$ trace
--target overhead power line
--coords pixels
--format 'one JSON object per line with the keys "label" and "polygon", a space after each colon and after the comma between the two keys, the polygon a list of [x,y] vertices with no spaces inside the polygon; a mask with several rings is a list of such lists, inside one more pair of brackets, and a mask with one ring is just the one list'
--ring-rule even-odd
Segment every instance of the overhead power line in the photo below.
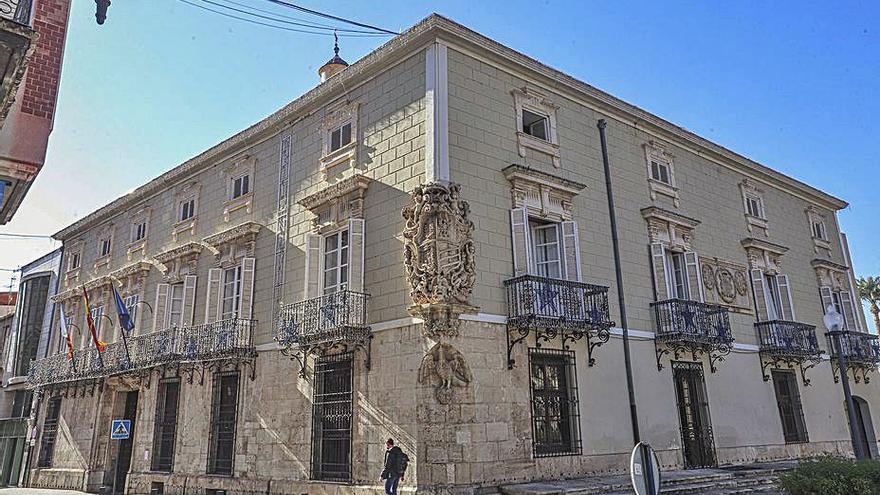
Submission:
{"label": "overhead power line", "polygon": [[[248,10],[232,7],[225,4],[210,0],[201,0],[202,2],[226,9],[255,17],[285,24],[315,29],[326,30],[329,32],[337,31],[343,33],[352,33],[378,35],[375,31],[354,30],[342,28],[335,28],[332,26],[319,24],[299,19],[286,17],[279,14],[275,14],[269,11],[258,9],[230,0],[225,0],[226,3],[244,7]],[[253,11],[267,13],[274,15],[264,15],[253,12]]]}
{"label": "overhead power line", "polygon": [[0,233],[0,238],[19,239],[52,239],[52,237],[48,235],[27,234],[15,233]]}
{"label": "overhead power line", "polygon": [[396,35],[400,33],[385,29],[336,16],[299,6],[283,0],[266,0],[272,3],[280,5],[317,16],[342,22],[361,27],[370,29],[387,34]]}
{"label": "overhead power line", "polygon": [[[209,0],[199,0],[202,2],[232,11],[284,24],[301,26],[296,28],[263,22],[255,19],[245,17],[210,7],[188,0],[178,0],[184,3],[200,9],[226,17],[257,25],[269,27],[286,31],[325,36],[333,36],[336,29],[329,27],[325,27],[318,25],[303,25],[306,23],[299,23],[279,18],[265,16],[232,7]],[[346,29],[338,36],[349,37],[367,37],[386,36],[383,33]]]}

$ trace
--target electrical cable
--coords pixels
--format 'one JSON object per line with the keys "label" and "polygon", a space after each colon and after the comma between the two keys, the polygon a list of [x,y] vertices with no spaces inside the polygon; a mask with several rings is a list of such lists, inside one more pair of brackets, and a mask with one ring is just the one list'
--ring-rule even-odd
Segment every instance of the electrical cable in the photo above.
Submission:
{"label": "electrical cable", "polygon": [[355,30],[351,29],[337,28],[326,25],[321,25],[308,22],[300,22],[289,20],[279,14],[275,14],[269,11],[254,9],[246,5],[229,0],[224,0],[228,3],[275,15],[279,15],[281,17],[268,16],[255,13],[248,10],[240,9],[210,0],[201,0],[202,2],[255,17],[285,24],[293,25],[307,28],[325,30],[332,32],[336,31],[341,32],[364,34],[378,35],[378,33],[371,31]]}
{"label": "electrical cable", "polygon": [[0,238],[5,237],[11,238],[32,239],[52,239],[52,237],[48,235],[27,234],[13,233],[0,233]]}
{"label": "electrical cable", "polygon": [[397,32],[347,19],[313,10],[280,0],[267,0],[267,1],[303,12],[330,19],[381,32],[387,34],[396,35],[401,34]]}

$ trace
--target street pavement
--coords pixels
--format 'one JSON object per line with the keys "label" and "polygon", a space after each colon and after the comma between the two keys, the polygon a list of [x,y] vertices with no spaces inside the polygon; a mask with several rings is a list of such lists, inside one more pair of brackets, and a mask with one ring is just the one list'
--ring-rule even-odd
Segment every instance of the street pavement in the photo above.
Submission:
{"label": "street pavement", "polygon": [[85,492],[66,490],[56,490],[37,488],[2,488],[0,491],[0,495],[85,495]]}

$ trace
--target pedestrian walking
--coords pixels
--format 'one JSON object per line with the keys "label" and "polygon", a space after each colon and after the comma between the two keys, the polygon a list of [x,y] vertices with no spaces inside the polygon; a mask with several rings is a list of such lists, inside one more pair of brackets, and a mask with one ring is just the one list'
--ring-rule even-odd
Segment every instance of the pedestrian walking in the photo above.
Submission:
{"label": "pedestrian walking", "polygon": [[399,482],[404,479],[405,472],[408,466],[409,457],[400,448],[394,445],[394,440],[390,437],[386,442],[386,450],[383,470],[381,474],[381,479],[385,481],[385,495],[397,495],[397,490]]}

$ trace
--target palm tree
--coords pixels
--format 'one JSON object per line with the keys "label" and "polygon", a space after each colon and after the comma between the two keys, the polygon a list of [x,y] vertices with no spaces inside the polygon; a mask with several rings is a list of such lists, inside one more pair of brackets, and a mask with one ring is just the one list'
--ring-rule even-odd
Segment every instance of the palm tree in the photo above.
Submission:
{"label": "palm tree", "polygon": [[880,277],[869,277],[865,278],[859,278],[857,281],[859,296],[861,299],[868,303],[870,312],[872,313],[876,329],[880,334]]}

